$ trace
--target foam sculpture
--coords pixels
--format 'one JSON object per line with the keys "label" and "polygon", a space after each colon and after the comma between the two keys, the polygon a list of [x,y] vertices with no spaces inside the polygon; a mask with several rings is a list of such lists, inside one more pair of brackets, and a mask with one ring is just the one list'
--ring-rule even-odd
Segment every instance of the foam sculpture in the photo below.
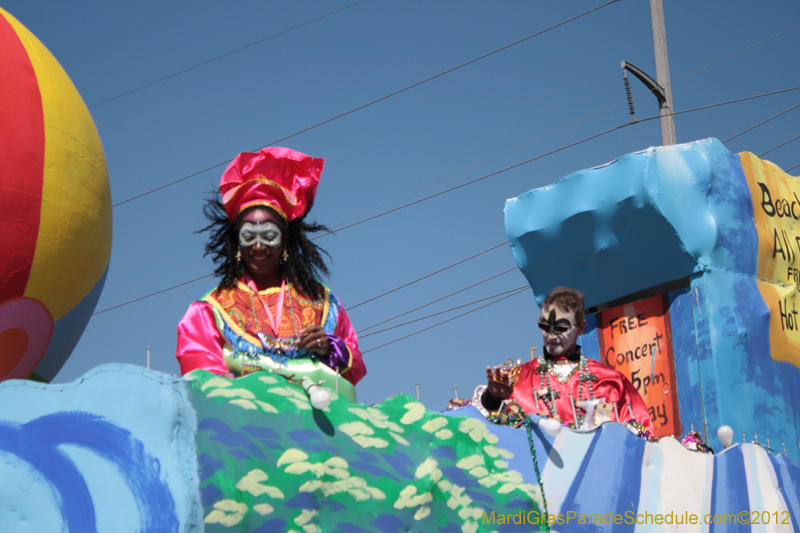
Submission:
{"label": "foam sculpture", "polygon": [[374,406],[354,405],[329,388],[332,401],[323,411],[312,408],[305,390],[280,376],[262,372],[229,381],[198,370],[187,379],[117,363],[98,367],[73,384],[49,385],[13,379],[0,384],[0,405],[15,405],[0,415],[0,531],[163,532],[413,532],[544,531],[544,495],[552,531],[609,531],[629,531],[653,524],[656,514],[685,531],[709,531],[708,521],[724,523],[726,531],[750,530],[743,520],[772,524],[767,529],[791,528],[800,517],[800,469],[783,455],[770,454],[761,446],[739,443],[715,456],[689,451],[671,437],[648,443],[613,421],[587,433],[564,429],[554,438],[541,431],[534,420],[529,438],[525,430],[489,424],[472,406],[442,414],[432,412],[408,395],[399,395]]}
{"label": "foam sculpture", "polygon": [[0,8],[0,172],[0,379],[27,378],[49,382],[64,364],[80,337],[94,309],[104,283],[110,256],[111,238],[111,209],[107,168],[100,140],[88,110],[68,76],[50,52],[23,25]]}
{"label": "foam sculpture", "polygon": [[550,290],[559,284],[583,290],[590,312],[582,342],[584,353],[625,373],[645,398],[658,436],[685,434],[693,425],[716,450],[724,448],[715,431],[724,424],[733,428],[734,442],[757,441],[797,460],[800,420],[800,303],[797,291],[800,273],[800,184],[777,166],[750,153],[732,154],[717,140],[709,139],[688,144],[654,148],[624,156],[607,165],[570,174],[549,187],[532,190],[507,202],[505,212],[506,230],[518,265],[531,284],[539,305]]}

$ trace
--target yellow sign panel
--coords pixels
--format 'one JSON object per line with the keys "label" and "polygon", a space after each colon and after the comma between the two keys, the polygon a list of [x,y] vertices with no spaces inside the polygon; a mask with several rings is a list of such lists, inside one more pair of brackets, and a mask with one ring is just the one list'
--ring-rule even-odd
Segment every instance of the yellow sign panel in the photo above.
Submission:
{"label": "yellow sign panel", "polygon": [[798,225],[800,218],[800,183],[771,162],[761,160],[752,153],[746,152],[739,154],[753,202],[754,221],[758,236],[757,284],[762,297],[769,310],[771,356],[775,360],[790,363],[800,368],[800,298],[796,287],[800,284],[800,229]]}

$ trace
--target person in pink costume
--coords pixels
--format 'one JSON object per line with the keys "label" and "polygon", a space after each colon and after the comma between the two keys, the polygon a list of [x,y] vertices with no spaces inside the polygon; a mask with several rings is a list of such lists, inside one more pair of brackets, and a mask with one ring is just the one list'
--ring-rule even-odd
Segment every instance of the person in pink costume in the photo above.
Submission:
{"label": "person in pink costume", "polygon": [[269,147],[257,153],[242,153],[226,168],[220,183],[221,201],[215,197],[207,202],[204,212],[212,223],[203,230],[211,234],[205,249],[217,265],[215,274],[222,278],[220,284],[198,301],[192,303],[178,326],[177,356],[183,375],[200,368],[228,378],[262,370],[273,370],[296,378],[308,376],[317,381],[323,378],[332,388],[334,380],[345,397],[355,402],[355,385],[366,373],[356,334],[341,302],[318,278],[329,271],[322,257],[323,251],[308,238],[307,234],[328,229],[323,226],[306,222],[325,161],[286,148]]}

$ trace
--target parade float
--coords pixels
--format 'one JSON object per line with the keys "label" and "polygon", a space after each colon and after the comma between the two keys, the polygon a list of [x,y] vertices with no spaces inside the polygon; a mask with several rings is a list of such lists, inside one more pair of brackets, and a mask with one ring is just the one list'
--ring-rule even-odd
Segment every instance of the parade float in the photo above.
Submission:
{"label": "parade float", "polygon": [[[798,530],[800,478],[797,429],[798,332],[796,292],[800,235],[795,229],[800,210],[796,179],[750,153],[732,154],[714,139],[632,153],[604,166],[578,172],[507,202],[506,227],[517,263],[540,301],[557,284],[583,290],[590,312],[582,341],[585,354],[626,374],[647,403],[656,434],[640,436],[614,421],[577,431],[534,413],[518,428],[488,422],[469,401],[437,414],[407,394],[370,406],[350,402],[333,382],[320,385],[265,371],[230,380],[199,370],[183,378],[129,365],[102,365],[69,385],[47,385],[76,344],[103,287],[110,249],[110,202],[102,148],[87,110],[63,71],[41,44],[7,13],[0,11],[0,39],[4,70],[0,113],[15,120],[0,122],[4,241],[0,282],[0,485],[0,531],[139,532],[264,531],[328,532],[474,531]],[[549,267],[546,256],[565,257],[557,271]]]}

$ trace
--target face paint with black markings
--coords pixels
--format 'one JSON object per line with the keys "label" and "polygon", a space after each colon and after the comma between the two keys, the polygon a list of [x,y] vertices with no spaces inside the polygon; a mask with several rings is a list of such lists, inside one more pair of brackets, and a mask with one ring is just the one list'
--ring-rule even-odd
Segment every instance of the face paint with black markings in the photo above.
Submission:
{"label": "face paint with black markings", "polygon": [[557,318],[556,312],[555,308],[551,308],[548,315],[547,319],[545,320],[540,319],[538,323],[539,328],[546,334],[560,336],[568,332],[573,326],[569,319],[565,318]]}
{"label": "face paint with black markings", "polygon": [[583,331],[583,326],[577,323],[574,311],[568,311],[552,305],[540,310],[538,326],[542,331],[543,342],[546,354],[554,357],[567,356],[574,351],[577,343],[578,337]]}

